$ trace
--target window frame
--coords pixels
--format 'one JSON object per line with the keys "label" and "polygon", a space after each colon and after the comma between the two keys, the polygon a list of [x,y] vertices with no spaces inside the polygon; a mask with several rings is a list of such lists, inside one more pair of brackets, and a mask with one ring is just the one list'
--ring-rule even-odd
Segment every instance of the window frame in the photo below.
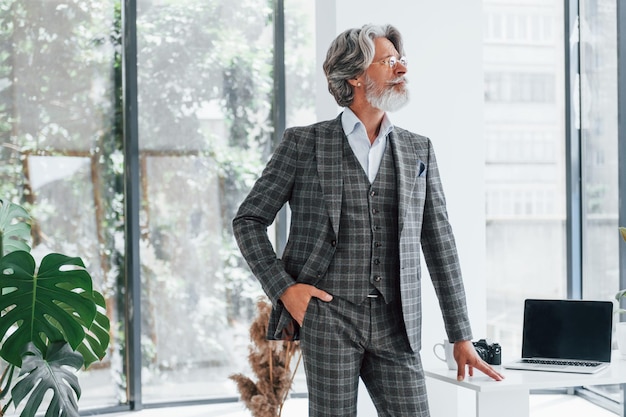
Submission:
{"label": "window frame", "polygon": [[[126,245],[125,272],[127,280],[126,303],[127,362],[126,366],[128,403],[114,408],[135,411],[145,408],[142,398],[140,306],[139,215],[140,206],[137,92],[137,40],[136,36],[137,0],[123,0],[122,16],[123,34],[123,82],[125,185]],[[578,87],[580,68],[580,53],[577,42],[574,46],[570,41],[579,29],[578,23],[580,0],[564,0],[565,97],[566,171],[566,227],[567,297],[573,299],[582,298],[582,233],[581,148],[580,115],[577,111],[581,105]],[[283,0],[273,0],[274,14],[274,44],[275,50],[274,67],[275,111],[274,116],[275,130],[274,144],[279,141],[285,126],[285,96],[284,49],[285,37]],[[618,114],[626,115],[626,29],[626,5],[617,0],[618,90]],[[619,181],[618,191],[621,201],[626,201],[626,122],[618,125]],[[283,208],[276,222],[276,240],[279,253],[286,242],[288,215]],[[626,244],[620,244],[619,288],[626,288]],[[619,225],[626,225],[626,202],[619,206]],[[233,397],[193,402],[195,404],[237,401]],[[150,408],[172,405],[188,404],[190,402],[174,402],[170,403],[149,404]],[[110,408],[95,411],[109,412]],[[623,314],[621,320],[626,321]]]}

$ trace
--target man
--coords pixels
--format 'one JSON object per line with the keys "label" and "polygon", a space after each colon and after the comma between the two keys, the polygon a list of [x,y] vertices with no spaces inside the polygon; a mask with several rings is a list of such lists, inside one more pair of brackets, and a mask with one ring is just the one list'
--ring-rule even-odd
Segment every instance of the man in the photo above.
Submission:
{"label": "man", "polygon": [[[311,416],[355,416],[359,375],[381,416],[429,416],[423,372],[419,352],[421,348],[420,247],[423,251],[440,304],[448,337],[453,342],[459,380],[464,378],[467,366],[471,376],[475,367],[498,381],[504,378],[478,356],[472,344],[464,290],[454,238],[447,216],[444,197],[431,140],[392,125],[386,112],[400,108],[408,99],[405,75],[408,63],[404,57],[401,35],[393,26],[368,25],[343,32],[332,42],[323,66],[331,93],[344,111],[335,119],[308,126],[288,129],[261,176],[241,206],[233,222],[234,231],[240,250],[275,307],[268,328],[269,339],[300,338],[309,394],[309,412]],[[282,259],[277,259],[267,235],[267,228],[286,201],[292,210],[290,232]]]}

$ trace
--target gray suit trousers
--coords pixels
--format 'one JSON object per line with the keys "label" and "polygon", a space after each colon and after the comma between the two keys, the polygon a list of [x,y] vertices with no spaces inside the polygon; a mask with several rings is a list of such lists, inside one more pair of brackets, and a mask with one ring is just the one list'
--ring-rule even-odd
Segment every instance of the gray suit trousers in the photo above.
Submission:
{"label": "gray suit trousers", "polygon": [[380,416],[399,417],[428,417],[429,413],[424,376],[420,356],[411,349],[403,322],[401,304],[397,301],[385,304],[382,297],[367,299],[358,306],[336,296],[331,302],[327,303],[315,298],[310,301],[301,330],[301,346],[304,362],[309,395],[309,417],[339,416],[343,417],[356,416],[359,375],[363,380]]}

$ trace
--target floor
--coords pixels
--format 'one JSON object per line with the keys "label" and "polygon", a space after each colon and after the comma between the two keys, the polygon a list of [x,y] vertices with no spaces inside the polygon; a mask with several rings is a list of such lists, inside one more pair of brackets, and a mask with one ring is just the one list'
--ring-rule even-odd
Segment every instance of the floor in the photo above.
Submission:
{"label": "floor", "polygon": [[[571,395],[532,395],[530,402],[530,417],[556,417],[560,416],[575,417],[617,417],[615,414],[596,406],[582,398]],[[107,417],[169,417],[173,416],[180,417],[248,417],[252,415],[239,403],[232,403],[228,404],[206,405],[152,409],[146,409],[136,412],[131,412],[108,414]],[[294,398],[287,401],[281,417],[302,417],[307,415],[307,399]]]}

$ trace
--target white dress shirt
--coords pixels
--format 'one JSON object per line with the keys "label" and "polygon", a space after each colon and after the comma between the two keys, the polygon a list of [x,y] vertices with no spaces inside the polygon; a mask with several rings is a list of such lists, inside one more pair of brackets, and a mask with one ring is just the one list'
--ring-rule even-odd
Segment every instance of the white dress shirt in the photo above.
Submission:
{"label": "white dress shirt", "polygon": [[358,118],[350,108],[346,107],[343,112],[342,117],[342,124],[344,132],[347,137],[352,150],[359,162],[371,183],[373,183],[378,172],[387,143],[387,136],[393,129],[393,125],[385,112],[377,138],[371,144],[363,123]]}

